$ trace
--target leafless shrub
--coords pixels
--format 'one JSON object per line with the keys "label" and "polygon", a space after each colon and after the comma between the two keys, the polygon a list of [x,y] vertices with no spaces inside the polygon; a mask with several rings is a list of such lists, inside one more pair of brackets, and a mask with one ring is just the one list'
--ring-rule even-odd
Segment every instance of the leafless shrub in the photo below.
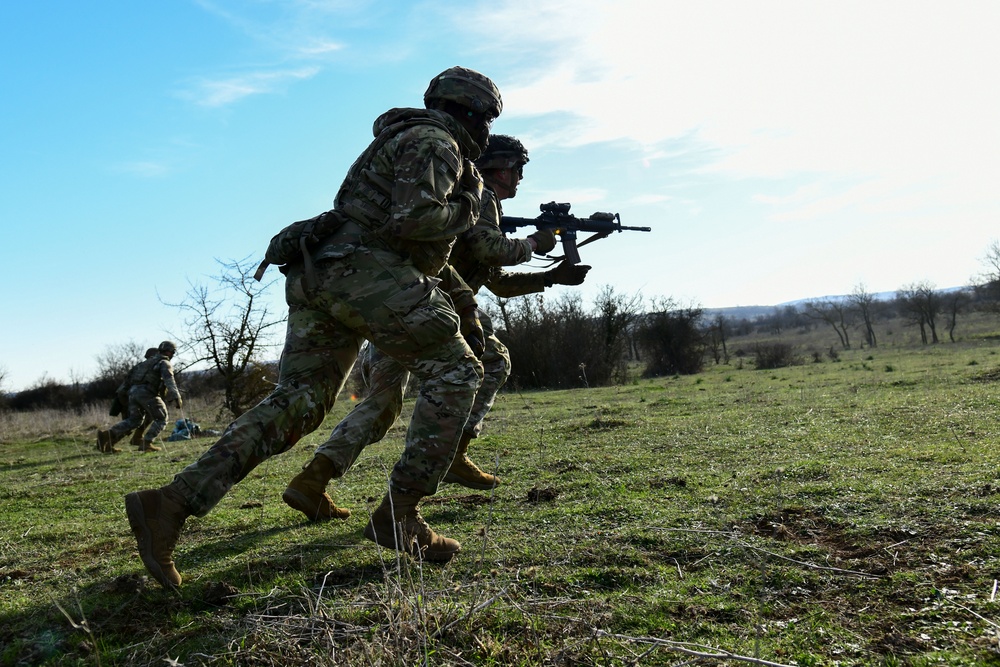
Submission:
{"label": "leafless shrub", "polygon": [[791,344],[779,342],[773,342],[771,343],[762,343],[755,345],[753,354],[755,367],[758,369],[772,369],[801,364],[801,360],[795,352]]}

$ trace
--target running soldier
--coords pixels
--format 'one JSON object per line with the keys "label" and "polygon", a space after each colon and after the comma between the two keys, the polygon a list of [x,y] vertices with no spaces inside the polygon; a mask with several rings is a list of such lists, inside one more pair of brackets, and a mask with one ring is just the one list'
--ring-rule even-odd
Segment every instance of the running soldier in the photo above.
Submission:
{"label": "running soldier", "polygon": [[[106,453],[118,453],[122,450],[113,445],[137,428],[143,440],[133,437],[132,441],[143,452],[160,451],[160,447],[153,445],[153,441],[165,427],[168,420],[168,413],[164,395],[180,409],[182,405],[182,398],[175,381],[171,361],[176,352],[176,345],[170,341],[162,341],[151,355],[148,350],[146,359],[132,368],[128,374],[127,416],[107,430],[97,430],[97,450]],[[142,433],[144,427],[148,422],[149,428]]]}
{"label": "running soldier", "polygon": [[[563,262],[549,271],[509,273],[500,267],[528,262],[535,253],[547,253],[555,247],[555,235],[549,230],[541,230],[524,239],[509,239],[500,229],[501,201],[515,196],[529,155],[526,149],[515,137],[493,134],[487,148],[476,162],[485,182],[478,224],[458,238],[449,260],[475,294],[484,286],[498,296],[511,297],[538,292],[555,284],[577,285],[582,283],[591,267]],[[372,346],[367,346],[370,386],[367,396],[335,428],[330,438],[317,449],[314,457],[289,484],[282,496],[284,501],[314,521],[337,518],[332,502],[324,490],[329,479],[343,476],[349,470],[365,447],[382,439],[400,414],[409,374],[401,364]],[[501,482],[496,476],[482,471],[468,456],[468,445],[482,432],[484,418],[494,404],[497,393],[509,376],[511,368],[509,352],[495,334],[490,319],[480,310],[479,315],[485,334],[485,351],[480,357],[486,373],[461,436],[455,457],[443,481],[475,489],[491,489]]]}
{"label": "running soldier", "polygon": [[[267,398],[231,423],[214,446],[165,486],[126,494],[126,510],[145,567],[163,586],[172,587],[182,583],[171,556],[187,516],[205,516],[230,489],[266,458],[282,453],[320,425],[336,399],[366,338],[419,379],[420,387],[402,455],[391,473],[388,492],[364,529],[364,536],[380,545],[438,561],[446,561],[462,548],[458,541],[434,533],[416,509],[421,498],[435,493],[453,458],[484,372],[469,342],[481,352],[483,335],[471,293],[455,274],[453,290],[465,290],[467,306],[457,312],[452,299],[437,286],[455,238],[477,222],[483,182],[473,163],[488,143],[490,125],[503,109],[499,91],[490,79],[472,70],[454,66],[432,79],[424,95],[424,109],[398,108],[386,112],[374,122],[375,140],[351,167],[328,215],[339,221],[339,227],[294,263],[284,266],[288,321],[277,386]],[[327,514],[343,519],[351,514],[331,504]]]}

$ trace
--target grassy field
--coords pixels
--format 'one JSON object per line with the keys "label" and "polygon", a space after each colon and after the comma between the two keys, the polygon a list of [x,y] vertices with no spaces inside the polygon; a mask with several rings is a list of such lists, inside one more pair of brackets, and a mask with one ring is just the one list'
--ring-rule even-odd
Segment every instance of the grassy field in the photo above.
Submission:
{"label": "grassy field", "polygon": [[[627,386],[502,395],[473,454],[483,468],[496,469],[506,483],[490,494],[447,485],[425,502],[423,514],[434,528],[463,542],[463,552],[446,566],[421,564],[379,549],[360,535],[402,445],[402,426],[369,451],[331,493],[355,513],[345,523],[309,524],[280,501],[281,490],[351,403],[341,403],[322,428],[285,455],[264,462],[207,517],[189,520],[174,557],[186,581],[179,592],[168,592],[146,578],[124,515],[123,494],[164,483],[211,444],[209,439],[166,444],[159,454],[103,456],[93,448],[93,433],[108,420],[102,414],[5,416],[0,421],[0,665],[664,665],[701,664],[862,665],[1000,665],[1000,424],[996,418],[1000,361],[995,342],[981,341],[919,348],[842,352],[840,359],[770,371],[715,365],[702,375],[633,382]],[[187,408],[203,427],[219,427]]]}

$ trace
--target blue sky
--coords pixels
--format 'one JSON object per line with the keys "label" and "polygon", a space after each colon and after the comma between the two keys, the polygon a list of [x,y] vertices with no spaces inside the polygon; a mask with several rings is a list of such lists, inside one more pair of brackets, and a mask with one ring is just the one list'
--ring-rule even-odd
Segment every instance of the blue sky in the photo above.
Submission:
{"label": "blue sky", "polygon": [[[183,331],[178,312],[168,306],[217,273],[216,260],[258,258],[278,228],[329,208],[346,169],[369,141],[374,117],[394,106],[419,106],[429,78],[450,65],[482,70],[500,86],[506,107],[493,130],[521,137],[532,155],[518,196],[505,206],[511,215],[534,216],[541,201],[571,201],[574,212],[618,211],[624,224],[653,227],[651,234],[620,234],[583,248],[584,260],[594,267],[580,293],[589,303],[601,288],[711,307],[766,305],[851,291],[860,283],[874,293],[925,280],[941,288],[966,284],[980,270],[1000,212],[1000,98],[994,70],[1000,59],[1000,2],[677,2],[673,0],[433,2],[178,0],[154,3],[32,0],[0,2],[0,216],[5,254],[0,270],[4,323],[0,329],[0,368],[6,369],[5,389],[23,389],[46,377],[62,381],[90,377],[107,346],[135,341],[144,346]],[[282,312],[280,289],[274,289],[271,308]]]}

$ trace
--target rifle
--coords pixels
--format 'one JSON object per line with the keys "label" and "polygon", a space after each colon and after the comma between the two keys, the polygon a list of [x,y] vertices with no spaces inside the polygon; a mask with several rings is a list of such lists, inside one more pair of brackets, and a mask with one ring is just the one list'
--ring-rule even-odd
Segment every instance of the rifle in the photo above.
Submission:
{"label": "rifle", "polygon": [[[596,212],[588,218],[579,218],[569,213],[571,207],[569,203],[550,202],[540,205],[541,215],[536,218],[526,218],[507,216],[501,216],[500,229],[506,233],[514,232],[518,227],[533,226],[539,229],[549,229],[558,234],[561,240],[566,260],[573,264],[579,264],[581,260],[578,247],[599,239],[605,238],[614,232],[631,231],[651,232],[651,227],[638,227],[622,226],[619,213]],[[593,232],[594,234],[578,245],[577,240],[577,232]]]}

